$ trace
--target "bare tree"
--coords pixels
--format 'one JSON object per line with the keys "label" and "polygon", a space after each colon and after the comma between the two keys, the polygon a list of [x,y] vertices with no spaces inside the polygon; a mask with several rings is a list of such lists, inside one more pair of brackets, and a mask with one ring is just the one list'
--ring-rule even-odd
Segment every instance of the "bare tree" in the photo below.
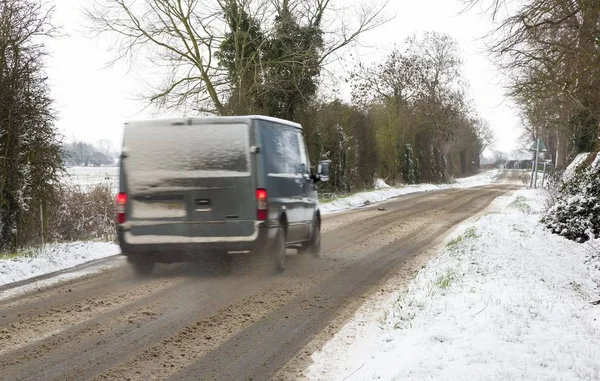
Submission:
{"label": "bare tree", "polygon": [[434,32],[426,32],[420,38],[416,35],[411,36],[405,40],[402,51],[398,48],[393,49],[384,62],[377,65],[373,68],[364,67],[361,63],[355,72],[351,74],[351,78],[354,82],[354,97],[357,102],[369,102],[374,99],[384,99],[399,104],[420,99],[435,102],[452,102],[453,93],[463,90],[465,85],[461,71],[463,61],[458,53],[458,43],[447,35]]}
{"label": "bare tree", "polygon": [[521,106],[525,121],[531,130],[543,130],[550,140],[555,140],[553,155],[559,167],[564,167],[567,157],[582,151],[588,151],[600,143],[600,48],[596,42],[600,33],[600,3],[596,0],[530,0],[519,4],[505,0],[467,0],[467,7],[482,5],[494,19],[504,5],[514,10],[489,37],[491,41],[490,50],[498,59],[499,64],[511,78],[509,93]]}
{"label": "bare tree", "polygon": [[466,96],[467,86],[461,71],[462,62],[456,41],[446,35],[430,32],[420,37],[414,36],[408,38],[403,46],[394,48],[384,61],[369,68],[361,64],[351,76],[353,87],[353,98],[363,109],[369,111],[376,127],[380,153],[381,176],[393,179],[401,175],[403,180],[410,182],[419,180],[444,181],[450,174],[455,175],[471,172],[478,163],[480,153],[491,143],[492,137],[490,126],[474,118],[469,101]]}
{"label": "bare tree", "polygon": [[496,139],[495,134],[490,125],[488,121],[482,118],[479,118],[473,121],[473,126],[475,133],[477,137],[477,155],[480,156],[485,150],[493,145]]}
{"label": "bare tree", "polygon": [[363,63],[359,63],[357,69],[349,75],[353,86],[353,98],[355,102],[361,105],[368,105],[375,101],[382,100],[400,105],[414,100],[417,95],[417,62],[410,56],[396,47],[389,54],[387,58],[384,62],[378,64],[374,67],[367,67]]}
{"label": "bare tree", "polygon": [[[241,18],[244,14],[256,21],[261,28],[261,33],[268,38],[274,31],[275,21],[284,11],[293,13],[301,26],[318,27],[322,33],[323,43],[318,50],[317,64],[322,65],[337,53],[357,41],[361,35],[389,20],[384,13],[386,2],[379,6],[362,6],[354,16],[355,23],[351,23],[345,18],[337,18],[335,0],[95,0],[95,4],[86,10],[91,28],[97,34],[109,33],[115,39],[115,61],[126,59],[130,60],[141,55],[164,67],[168,73],[161,84],[148,98],[149,103],[166,108],[186,108],[206,113],[223,114],[230,112],[227,106],[232,87],[240,85],[240,78],[248,78],[248,71],[259,83],[262,79],[257,70],[267,63],[261,61],[260,53],[251,57],[243,51],[253,45],[251,50],[259,52],[266,40],[257,41],[233,28],[243,26]],[[232,32],[236,72],[234,76],[219,64],[218,53],[228,34]],[[237,9],[237,15],[232,15],[232,9]]]}
{"label": "bare tree", "polygon": [[222,26],[215,23],[220,18],[218,4],[195,0],[146,0],[139,2],[123,0],[98,0],[85,11],[91,23],[92,30],[99,34],[110,33],[115,39],[115,62],[124,59],[132,59],[139,54],[145,54],[158,65],[166,65],[171,72],[157,90],[149,96],[149,101],[164,107],[182,107],[191,105],[209,105],[208,112],[225,113],[219,91],[220,85],[226,82],[222,72],[213,59],[215,51],[223,34],[221,30]]}

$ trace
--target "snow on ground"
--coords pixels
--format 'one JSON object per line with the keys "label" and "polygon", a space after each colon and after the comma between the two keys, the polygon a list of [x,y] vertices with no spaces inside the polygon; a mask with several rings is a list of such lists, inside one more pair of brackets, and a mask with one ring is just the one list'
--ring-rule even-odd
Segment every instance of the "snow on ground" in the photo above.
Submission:
{"label": "snow on ground", "polygon": [[562,177],[563,181],[567,181],[572,178],[575,173],[576,169],[585,161],[590,154],[591,153],[579,153],[574,159],[565,170]]}
{"label": "snow on ground", "polygon": [[33,249],[25,255],[10,259],[0,259],[0,285],[7,284],[74,267],[80,264],[120,253],[119,246],[113,243],[99,242],[75,242],[77,243],[59,244],[50,244],[40,248]]}
{"label": "snow on ground", "polygon": [[[598,242],[582,245],[551,234],[538,222],[545,198],[542,190],[522,190],[515,193],[500,210],[460,226],[440,254],[421,270],[406,290],[384,297],[377,297],[366,303],[332,340],[313,356],[314,363],[304,373],[311,380],[600,380],[600,306],[589,303],[600,298],[594,279],[598,279],[600,270],[585,264],[590,250],[599,250]],[[391,284],[402,284],[398,278]]]}
{"label": "snow on ground", "polygon": [[381,189],[385,189],[392,188],[382,179],[376,179],[374,182],[374,189],[377,190]]}
{"label": "snow on ground", "polygon": [[598,152],[594,160],[591,165],[591,167],[595,167],[600,164],[600,152]]}
{"label": "snow on ground", "polygon": [[79,186],[84,190],[89,190],[98,185],[107,185],[112,188],[115,193],[118,191],[118,167],[68,167],[67,169],[66,182]]}
{"label": "snow on ground", "polygon": [[386,184],[384,180],[378,179],[375,182],[375,189],[377,190],[358,193],[351,196],[337,199],[331,202],[321,204],[320,207],[323,214],[332,213],[355,208],[384,201],[403,195],[419,192],[453,188],[464,188],[480,186],[488,184],[494,180],[499,173],[498,170],[486,171],[471,177],[456,179],[454,183],[446,184],[423,184],[411,185],[400,187],[391,187]]}

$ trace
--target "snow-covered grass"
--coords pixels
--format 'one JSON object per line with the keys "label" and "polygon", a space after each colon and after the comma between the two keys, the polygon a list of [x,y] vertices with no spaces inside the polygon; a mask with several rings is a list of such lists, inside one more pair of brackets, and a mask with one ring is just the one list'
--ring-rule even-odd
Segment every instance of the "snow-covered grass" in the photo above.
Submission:
{"label": "snow-covered grass", "polygon": [[322,202],[320,206],[322,213],[332,213],[355,208],[380,202],[411,193],[453,188],[466,188],[480,186],[488,184],[494,180],[500,172],[499,170],[491,170],[469,177],[456,179],[453,183],[445,184],[425,184],[409,185],[401,187],[391,187],[380,179],[376,180],[375,185],[375,190],[357,193],[347,197],[339,198],[326,202]]}
{"label": "snow-covered grass", "polygon": [[67,174],[65,180],[69,183],[79,186],[84,190],[90,190],[96,186],[101,185],[108,185],[116,194],[118,187],[118,167],[67,167]]}
{"label": "snow-covered grass", "polygon": [[594,279],[598,279],[600,270],[586,262],[591,250],[599,250],[598,241],[579,244],[549,233],[539,222],[546,195],[542,190],[519,190],[511,197],[501,210],[460,226],[440,254],[421,270],[405,291],[368,301],[330,342],[313,355],[314,363],[305,371],[310,380],[600,380],[600,307],[589,303],[600,298]]}
{"label": "snow-covered grass", "polygon": [[18,256],[10,258],[0,259],[0,285],[11,283],[74,267],[80,264],[120,253],[119,247],[115,243],[97,242],[75,242],[77,243],[59,244],[50,244],[42,247],[30,249]]}

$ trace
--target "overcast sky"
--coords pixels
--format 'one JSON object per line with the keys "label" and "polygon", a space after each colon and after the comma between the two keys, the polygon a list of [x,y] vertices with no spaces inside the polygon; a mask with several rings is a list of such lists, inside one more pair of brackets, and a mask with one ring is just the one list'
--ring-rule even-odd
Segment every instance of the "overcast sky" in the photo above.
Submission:
{"label": "overcast sky", "polygon": [[[85,21],[80,11],[89,0],[56,0],[55,23],[61,25],[66,36],[48,43],[51,54],[48,63],[48,73],[53,96],[56,100],[59,113],[58,127],[68,140],[76,139],[94,142],[103,139],[112,140],[116,146],[121,143],[122,126],[125,121],[152,117],[151,111],[144,109],[145,104],[136,99],[143,87],[144,73],[131,70],[124,64],[109,68],[105,64],[113,58],[113,54],[107,50],[107,41],[90,38],[82,32]],[[497,148],[506,151],[516,148],[516,138],[519,134],[520,122],[513,105],[505,98],[502,78],[485,53],[485,45],[481,39],[492,27],[489,19],[475,10],[466,14],[460,14],[462,6],[459,0],[391,0],[389,12],[397,15],[394,20],[362,37],[365,47],[361,48],[362,60],[366,62],[377,60],[388,51],[394,43],[401,44],[404,39],[412,34],[430,30],[449,34],[459,42],[465,64],[464,73],[470,84],[472,98],[480,115],[489,121],[497,136]]]}

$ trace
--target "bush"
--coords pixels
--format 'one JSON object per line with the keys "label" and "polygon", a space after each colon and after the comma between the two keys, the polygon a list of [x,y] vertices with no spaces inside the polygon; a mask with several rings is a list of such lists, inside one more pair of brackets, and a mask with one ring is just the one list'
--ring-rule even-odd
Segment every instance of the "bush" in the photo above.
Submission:
{"label": "bush", "polygon": [[542,220],[550,230],[554,233],[579,242],[584,242],[592,238],[596,238],[600,237],[600,164],[597,160],[594,165],[590,165],[586,168],[579,170],[577,174],[563,184],[554,204],[548,210]]}
{"label": "bush", "polygon": [[115,212],[114,195],[110,187],[105,185],[98,185],[88,191],[76,186],[63,186],[60,191],[57,205],[54,209],[49,211],[48,227],[47,235],[52,242],[67,242],[85,240],[115,240],[115,227],[114,216]]}

